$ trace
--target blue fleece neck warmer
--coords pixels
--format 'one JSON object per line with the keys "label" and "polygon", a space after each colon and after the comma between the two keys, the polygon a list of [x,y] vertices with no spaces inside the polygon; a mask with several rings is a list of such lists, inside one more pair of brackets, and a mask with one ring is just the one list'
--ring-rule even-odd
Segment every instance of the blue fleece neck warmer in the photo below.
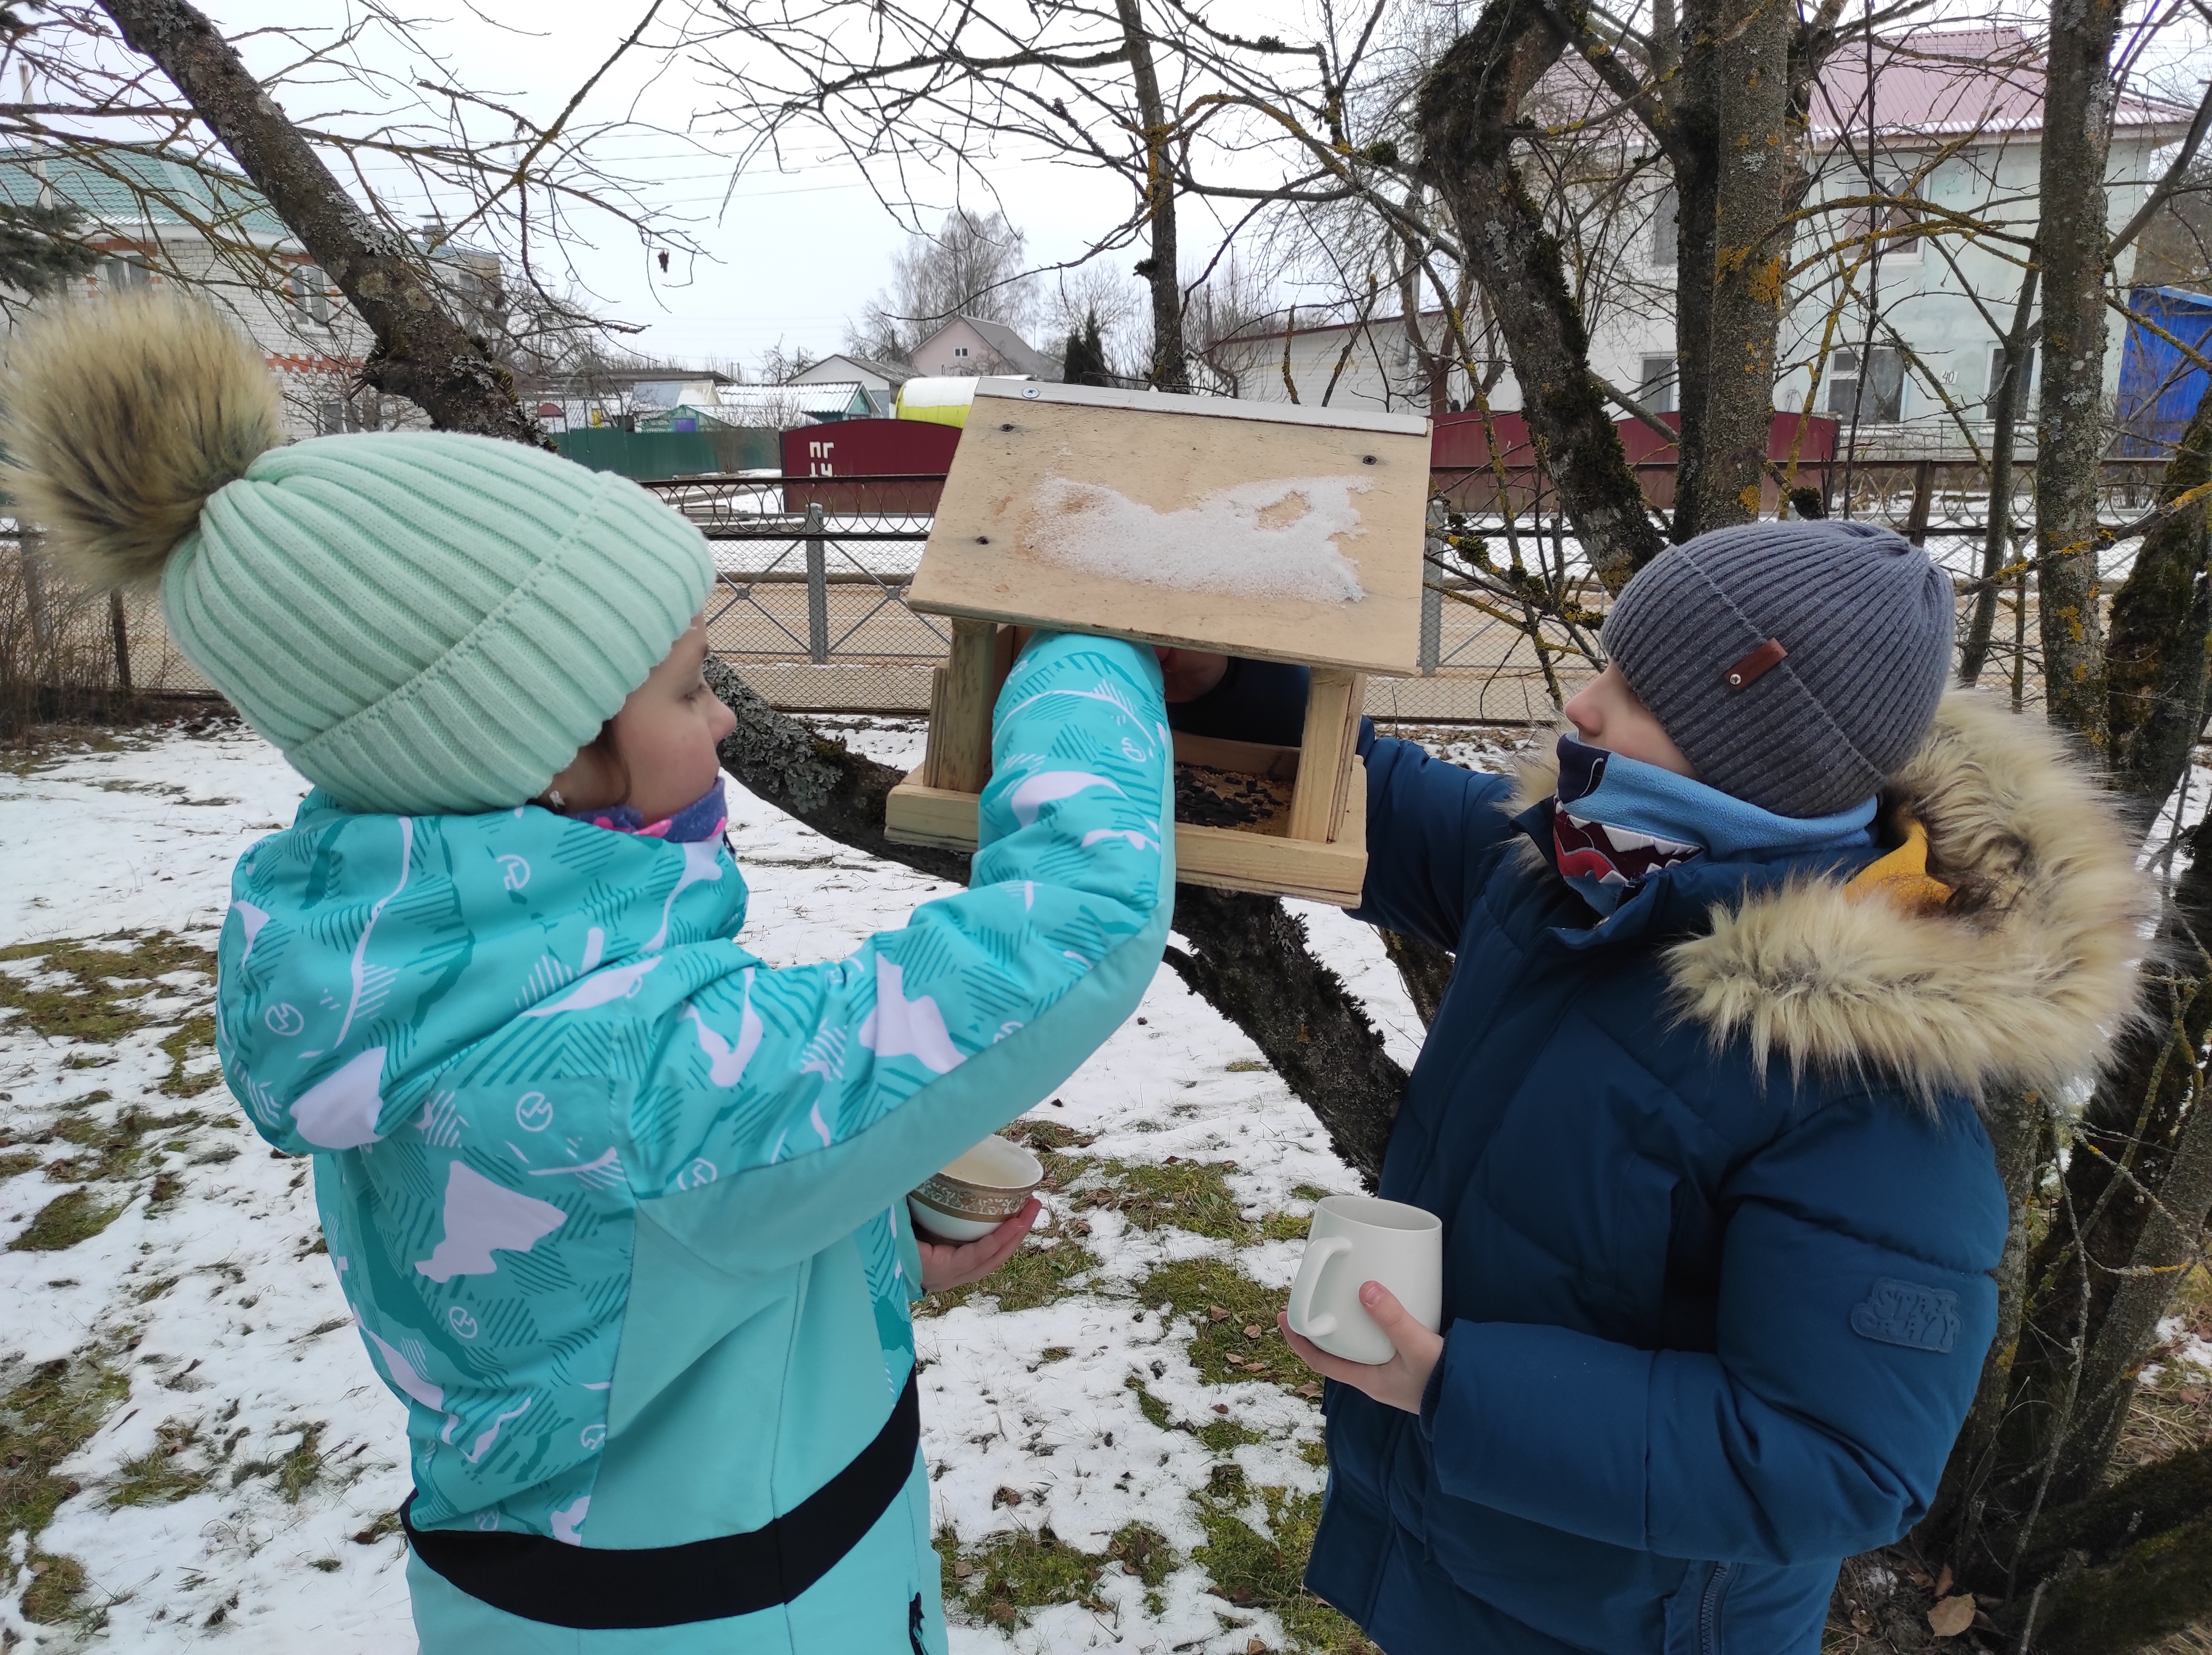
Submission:
{"label": "blue fleece neck warmer", "polygon": [[727,824],[727,813],[722,778],[719,774],[712,787],[702,797],[670,816],[648,823],[640,813],[627,804],[568,812],[573,817],[611,831],[679,843],[705,842],[720,837]]}
{"label": "blue fleece neck warmer", "polygon": [[1723,861],[1749,852],[1846,850],[1868,845],[1877,799],[1829,816],[1802,819],[1778,815],[1689,778],[1561,735],[1558,742],[1559,783],[1553,803],[1553,858],[1560,874],[1599,914],[1609,916],[1643,882],[1666,868],[1703,856]]}

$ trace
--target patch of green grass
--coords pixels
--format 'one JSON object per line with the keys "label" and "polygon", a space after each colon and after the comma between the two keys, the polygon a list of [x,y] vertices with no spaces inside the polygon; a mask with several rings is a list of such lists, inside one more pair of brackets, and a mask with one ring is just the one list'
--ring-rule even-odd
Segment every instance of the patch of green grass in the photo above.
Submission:
{"label": "patch of green grass", "polygon": [[215,1023],[212,1013],[201,1013],[188,1019],[160,1042],[160,1048],[171,1059],[172,1070],[161,1082],[161,1090],[170,1096],[195,1097],[222,1082],[221,1067],[213,1066],[187,1076],[187,1061],[204,1052],[212,1053],[215,1039]]}
{"label": "patch of green grass", "polygon": [[1316,1202],[1327,1197],[1329,1192],[1312,1185],[1303,1183],[1293,1187],[1291,1192],[1292,1198],[1304,1202]]}
{"label": "patch of green grass", "polygon": [[1073,1172],[1080,1180],[1073,1192],[1081,1207],[1116,1209],[1124,1214],[1134,1228],[1148,1231],[1169,1225],[1211,1238],[1242,1243],[1251,1239],[1255,1227],[1241,1215],[1241,1203],[1225,1183],[1234,1162],[1205,1162],[1178,1160],[1171,1163],[1127,1162],[1109,1159],[1095,1159],[1076,1164]]}
{"label": "patch of green grass", "polygon": [[[62,1502],[78,1492],[81,1485],[53,1470],[95,1433],[106,1417],[130,1394],[129,1380],[103,1347],[72,1361],[57,1361],[33,1368],[0,1397],[0,1533],[23,1532],[32,1545],[30,1558],[36,1577],[23,1595],[24,1615],[46,1625],[70,1618],[84,1585],[83,1569],[74,1560],[39,1553],[34,1543]],[[0,1558],[0,1570],[14,1574]]]}
{"label": "patch of green grass", "polygon": [[1082,1133],[1062,1124],[1036,1116],[1027,1116],[1012,1123],[1000,1134],[1013,1142],[1024,1143],[1040,1153],[1064,1151],[1071,1148],[1087,1148],[1096,1140],[1093,1135]]}
{"label": "patch of green grass", "polygon": [[1162,1534],[1145,1525],[1133,1522],[1116,1531],[1109,1540],[1106,1555],[1121,1563],[1124,1569],[1149,1590],[1155,1590],[1163,1585],[1177,1565],[1172,1545]]}
{"label": "patch of green grass", "polygon": [[101,1233],[127,1208],[128,1201],[105,1205],[90,1189],[80,1188],[69,1191],[47,1203],[33,1218],[27,1228],[7,1244],[9,1252],[63,1251]]}
{"label": "patch of green grass", "polygon": [[[0,963],[35,962],[35,971],[22,975],[0,970],[0,1009],[16,1012],[12,1026],[27,1028],[45,1038],[107,1045],[135,1031],[149,1021],[143,1003],[155,990],[155,979],[185,969],[212,973],[214,960],[210,951],[165,932],[142,937],[121,936],[103,941],[75,941],[22,943],[0,949]],[[35,979],[58,977],[65,980],[34,985]]]}
{"label": "patch of green grass", "polygon": [[147,1150],[147,1137],[199,1124],[201,1118],[195,1110],[166,1117],[144,1114],[134,1107],[108,1123],[82,1114],[61,1122],[55,1129],[56,1135],[88,1152],[50,1164],[49,1177],[78,1183],[127,1178],[134,1173]]}
{"label": "patch of green grass", "polygon": [[324,1464],[318,1443],[324,1427],[320,1422],[299,1427],[299,1441],[294,1448],[278,1459],[242,1462],[232,1474],[233,1488],[254,1476],[271,1476],[281,1496],[288,1504],[296,1504],[305,1490],[319,1480]]}
{"label": "patch of green grass", "polygon": [[1269,1240],[1299,1241],[1307,1239],[1311,1222],[1311,1214],[1297,1215],[1279,1212],[1268,1215],[1259,1227],[1261,1239]]}
{"label": "patch of green grass", "polygon": [[1261,1286],[1225,1260],[1200,1257],[1161,1266],[1139,1283],[1136,1296],[1147,1306],[1170,1306],[1170,1314],[1195,1317],[1197,1328],[1188,1354],[1206,1384],[1223,1384],[1261,1379],[1293,1390],[1318,1384],[1318,1379],[1291,1354],[1277,1327],[1276,1315],[1287,1303],[1287,1294]]}
{"label": "patch of green grass", "polygon": [[1177,1428],[1170,1411],[1165,1403],[1152,1394],[1140,1379],[1133,1373],[1125,1381],[1125,1387],[1135,1392],[1139,1410],[1149,1422],[1158,1428],[1164,1431]]}
{"label": "patch of green grass", "polygon": [[83,1565],[72,1557],[33,1552],[27,1560],[33,1578],[22,1594],[21,1603],[24,1618],[36,1624],[55,1625],[76,1618],[80,1612],[80,1602],[88,1582]]}
{"label": "patch of green grass", "polygon": [[155,1446],[143,1455],[125,1461],[106,1500],[110,1508],[173,1503],[204,1488],[212,1478],[210,1470],[185,1460],[185,1454],[200,1445],[198,1422],[167,1422],[157,1428]]}
{"label": "patch of green grass", "polygon": [[1227,1073],[1241,1073],[1264,1072],[1269,1068],[1268,1063],[1261,1059],[1245,1058],[1232,1061],[1225,1066]]}
{"label": "patch of green grass", "polygon": [[1195,1434],[1200,1441],[1214,1453],[1224,1455],[1232,1452],[1237,1446],[1265,1440],[1264,1434],[1250,1429],[1229,1416],[1217,1416],[1199,1428]]}
{"label": "patch of green grass", "polygon": [[1320,1655],[1376,1655],[1374,1648],[1352,1623],[1303,1587],[1302,1578],[1320,1516],[1322,1496],[1269,1486],[1257,1490],[1266,1511],[1266,1535],[1239,1515],[1251,1494],[1240,1477],[1224,1480],[1224,1487],[1191,1496],[1207,1539],[1191,1555],[1210,1575],[1217,1592],[1235,1605],[1272,1610],[1297,1647]]}
{"label": "patch of green grass", "polygon": [[1050,1242],[1028,1241],[1001,1269],[984,1281],[927,1295],[913,1306],[917,1318],[935,1317],[978,1297],[995,1298],[1002,1312],[1037,1308],[1067,1295],[1070,1282],[1097,1266],[1098,1259],[1073,1239],[1064,1238]]}
{"label": "patch of green grass", "polygon": [[1025,1531],[993,1536],[972,1548],[960,1549],[950,1530],[940,1530],[934,1543],[941,1561],[941,1580],[948,1605],[956,1604],[973,1616],[1009,1628],[1024,1622],[1024,1611],[1066,1603],[1103,1609],[1095,1590],[1108,1556],[1087,1554],[1059,1539],[1048,1525],[1034,1533]]}
{"label": "patch of green grass", "polygon": [[34,1169],[40,1165],[41,1158],[37,1154],[27,1151],[0,1153],[0,1178],[12,1177]]}

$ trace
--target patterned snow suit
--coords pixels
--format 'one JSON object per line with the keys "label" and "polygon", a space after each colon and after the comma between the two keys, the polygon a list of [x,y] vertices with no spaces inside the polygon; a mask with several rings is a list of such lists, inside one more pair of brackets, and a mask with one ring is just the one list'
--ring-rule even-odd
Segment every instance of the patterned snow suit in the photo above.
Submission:
{"label": "patterned snow suit", "polygon": [[1135,646],[1063,635],[1035,642],[1001,694],[972,884],[833,964],[772,970],[737,944],[746,888],[726,847],[623,835],[537,809],[417,819],[351,813],[319,791],[240,863],[221,943],[220,1046],[228,1082],[270,1143],[315,1158],[317,1201],[331,1257],[377,1370],[408,1403],[412,1472],[410,1587],[425,1652],[942,1651],[945,1642],[915,1411],[909,1298],[921,1289],[902,1192],[1055,1087],[1133,1011],[1162,954],[1172,899],[1170,755],[1156,663]]}

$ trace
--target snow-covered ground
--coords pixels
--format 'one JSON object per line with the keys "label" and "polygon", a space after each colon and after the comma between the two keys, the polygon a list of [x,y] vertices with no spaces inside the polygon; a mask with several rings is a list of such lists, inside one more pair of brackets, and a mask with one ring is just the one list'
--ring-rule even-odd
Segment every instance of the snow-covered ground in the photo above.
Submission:
{"label": "snow-covered ground", "polygon": [[[216,1074],[204,1017],[230,864],[251,841],[288,819],[305,785],[258,739],[237,730],[131,738],[0,778],[0,1646],[365,1653],[412,1650],[401,1549],[388,1517],[407,1492],[401,1409],[374,1376],[321,1250],[306,1163],[275,1155],[249,1131]],[[960,1651],[1127,1648],[1134,1655],[1359,1646],[1308,1601],[1286,1597],[1321,1483],[1318,1412],[1263,1308],[1289,1284],[1310,1200],[1354,1180],[1255,1049],[1164,967],[1139,1012],[1034,1117],[1034,1142],[1062,1150],[1048,1240],[1002,1279],[1012,1309],[985,1287],[921,1318],[924,1428]],[[753,892],[747,943],[777,964],[836,956],[940,888],[839,847],[734,789],[732,836]],[[1331,910],[1307,910],[1317,947],[1367,1001],[1399,1061],[1411,1062],[1420,1027],[1374,936]],[[877,756],[913,761],[918,727],[885,721],[844,727]]]}

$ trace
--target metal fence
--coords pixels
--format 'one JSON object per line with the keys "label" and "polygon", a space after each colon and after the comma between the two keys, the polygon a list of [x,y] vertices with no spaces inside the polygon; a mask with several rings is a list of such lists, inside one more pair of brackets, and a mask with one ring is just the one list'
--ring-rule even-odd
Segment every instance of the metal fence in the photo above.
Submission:
{"label": "metal fence", "polygon": [[[711,647],[775,706],[797,712],[926,712],[932,668],[948,658],[950,626],[941,618],[915,613],[904,603],[945,477],[927,474],[859,477],[762,475],[693,478],[648,486],[699,526],[713,548],[717,581],[706,609]],[[1570,694],[1595,670],[1556,624],[1541,622],[1437,535],[1430,543],[1416,675],[1370,680],[1367,712],[1382,720],[1548,724],[1558,696]],[[0,704],[18,718],[73,693],[211,694],[208,684],[167,639],[153,591],[90,598],[58,583],[37,550],[0,532]],[[1921,541],[1960,591],[1961,631],[1982,572],[1989,501],[1986,472],[1976,461],[1861,461],[1836,478],[1835,506]],[[1512,490],[1513,513],[1462,514],[1448,524],[1455,537],[1485,542],[1495,569],[1536,577],[1595,611],[1606,601],[1541,476]],[[2040,674],[2032,586],[2014,578],[2000,587],[1985,681],[2038,698]],[[2160,463],[2116,459],[2106,465],[2101,516],[2116,532],[2139,519],[2153,501]],[[2032,462],[2014,473],[2011,561],[2033,538]],[[2123,539],[2104,559],[2108,592],[2124,577],[2133,544]],[[1439,474],[1435,524],[1446,527],[1447,476]]]}

